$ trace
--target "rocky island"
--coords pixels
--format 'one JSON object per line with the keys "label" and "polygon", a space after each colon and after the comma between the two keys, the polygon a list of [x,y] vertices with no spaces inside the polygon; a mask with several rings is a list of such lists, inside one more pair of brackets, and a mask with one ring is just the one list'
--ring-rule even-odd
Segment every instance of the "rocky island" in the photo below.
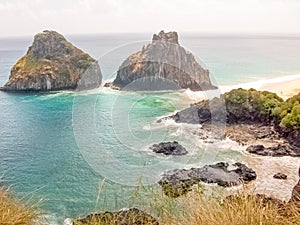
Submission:
{"label": "rocky island", "polygon": [[29,48],[26,55],[21,58],[13,67],[8,82],[1,89],[2,91],[23,92],[42,92],[72,89],[92,89],[100,86],[102,77],[98,62],[86,53],[74,46],[69,42],[60,34],[54,31],[46,31],[35,35],[33,43]]}
{"label": "rocky island", "polygon": [[158,35],[154,34],[151,43],[143,47],[142,50],[130,55],[122,64],[117,71],[117,75],[114,81],[105,85],[107,87],[111,87],[115,89],[126,90],[163,90],[190,89],[194,91],[199,91],[217,88],[210,83],[209,70],[205,69],[197,62],[192,54],[188,52],[179,44],[177,32],[167,32],[161,31]]}

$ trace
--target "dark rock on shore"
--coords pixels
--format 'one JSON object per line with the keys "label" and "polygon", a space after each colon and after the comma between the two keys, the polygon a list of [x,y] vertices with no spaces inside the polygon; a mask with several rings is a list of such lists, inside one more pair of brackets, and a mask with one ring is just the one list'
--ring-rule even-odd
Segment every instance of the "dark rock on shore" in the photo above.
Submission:
{"label": "dark rock on shore", "polygon": [[268,147],[266,147],[262,145],[253,145],[249,146],[246,150],[247,151],[250,153],[265,156],[287,156],[285,155],[294,156],[300,156],[300,150],[287,144],[279,144],[274,146]]}
{"label": "dark rock on shore", "polygon": [[180,123],[199,124],[215,122],[216,123],[221,123],[226,124],[227,122],[227,117],[228,113],[227,113],[224,101],[220,99],[215,98],[211,101],[207,100],[203,100],[197,103],[191,104],[189,108],[184,109],[169,117],[170,118],[175,120],[175,122]]}
{"label": "dark rock on shore", "polygon": [[79,219],[73,223],[75,224],[73,225],[88,225],[92,224],[97,223],[104,225],[159,225],[159,222],[153,217],[149,214],[136,208],[129,208],[131,209],[127,209],[121,210],[117,212],[111,212],[97,213],[89,215],[85,218],[83,219]]}
{"label": "dark rock on shore", "polygon": [[178,40],[178,34],[175,32],[167,32],[161,31],[158,35],[154,34],[153,37],[152,42],[139,51],[129,56],[118,69],[116,79],[113,81],[112,86],[124,90],[138,91],[139,90],[164,90],[185,89],[189,88],[194,91],[206,90],[211,89],[217,89],[211,83],[208,70],[201,67],[195,59],[193,55],[180,46]]}
{"label": "dark rock on shore", "polygon": [[300,179],[298,182],[294,187],[292,191],[291,200],[290,198],[289,202],[298,202],[299,204],[300,200]]}
{"label": "dark rock on shore", "polygon": [[168,196],[173,197],[177,197],[186,193],[191,190],[192,186],[199,183],[201,181],[207,183],[215,183],[221,186],[227,187],[241,184],[243,182],[249,182],[256,179],[256,173],[252,169],[241,163],[231,164],[235,168],[231,170],[227,168],[230,167],[228,163],[221,162],[213,165],[207,165],[203,167],[199,168],[183,169],[177,169],[170,171],[168,171],[163,174],[162,179],[158,183],[162,186],[164,193]]}
{"label": "dark rock on shore", "polygon": [[268,146],[275,145],[280,143],[284,143],[284,139],[280,137],[279,133],[275,131],[273,127],[268,125],[257,123],[259,124],[246,124],[242,123],[240,124],[227,124],[226,127],[225,135],[231,139],[242,145],[257,145],[258,143],[262,144],[267,144]]}
{"label": "dark rock on shore", "polygon": [[162,143],[152,145],[150,148],[153,152],[158,153],[162,153],[166,155],[176,155],[174,156],[186,155],[188,152],[185,148],[176,141],[172,141],[174,142],[160,142]]}
{"label": "dark rock on shore", "polygon": [[277,173],[275,174],[274,174],[273,178],[277,179],[281,179],[286,180],[287,179],[287,175],[282,173]]}
{"label": "dark rock on shore", "polygon": [[112,82],[108,82],[104,84],[104,87],[106,87],[116,90],[120,90],[120,88],[119,87],[115,87]]}
{"label": "dark rock on shore", "polygon": [[300,148],[300,128],[295,129],[293,128],[282,128],[278,126],[276,126],[276,130],[281,133],[282,136],[286,138],[289,142],[290,143],[295,146],[299,148]]}
{"label": "dark rock on shore", "polygon": [[274,93],[252,89],[247,90],[239,88],[221,95],[220,98],[215,98],[211,100],[203,100],[197,103],[192,104],[187,108],[180,111],[173,115],[168,117],[179,123],[202,124],[202,127],[199,132],[200,138],[204,138],[209,134],[213,139],[217,138],[221,139],[228,137],[243,145],[253,145],[246,150],[255,154],[273,156],[300,156],[300,143],[299,112],[300,94],[293,97],[285,101],[279,97]]}
{"label": "dark rock on shore", "polygon": [[288,203],[294,208],[298,208],[298,212],[300,212],[300,178],[297,183],[294,187],[292,191],[291,197]]}
{"label": "dark rock on shore", "polygon": [[69,42],[60,34],[54,31],[45,31],[36,35],[35,35],[33,43],[29,48],[26,55],[21,58],[13,67],[8,82],[1,89],[2,91],[23,92],[43,92],[59,90],[80,89],[92,89],[100,86],[102,79],[100,68],[98,62],[90,56],[74,46]]}
{"label": "dark rock on shore", "polygon": [[[276,157],[285,156],[300,156],[300,148],[290,144],[290,143],[275,130],[273,126],[268,125],[264,124],[243,124],[245,123],[237,124],[216,124],[205,123],[197,130],[192,132],[192,134],[197,136],[201,139],[205,141],[210,138],[220,139],[229,138],[235,141],[241,145],[249,146],[247,149],[248,152],[254,154],[266,156],[278,156]],[[217,131],[221,131],[220,135],[214,135]]]}
{"label": "dark rock on shore", "polygon": [[298,182],[293,189],[291,198],[289,202],[295,202],[299,204],[300,202],[300,165],[298,171],[299,180]]}

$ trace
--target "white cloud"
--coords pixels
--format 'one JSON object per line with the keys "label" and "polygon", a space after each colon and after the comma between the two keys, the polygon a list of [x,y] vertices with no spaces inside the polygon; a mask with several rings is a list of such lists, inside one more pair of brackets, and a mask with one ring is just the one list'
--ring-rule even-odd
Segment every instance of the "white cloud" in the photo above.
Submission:
{"label": "white cloud", "polygon": [[300,27],[298,23],[300,20],[300,0],[294,0],[181,0],[80,0],[54,0],[50,1],[42,0],[0,0],[0,18],[1,36],[18,35],[31,35],[44,29],[54,29],[64,33],[92,33],[115,32],[156,32],[161,29],[183,31],[230,33],[300,33]]}

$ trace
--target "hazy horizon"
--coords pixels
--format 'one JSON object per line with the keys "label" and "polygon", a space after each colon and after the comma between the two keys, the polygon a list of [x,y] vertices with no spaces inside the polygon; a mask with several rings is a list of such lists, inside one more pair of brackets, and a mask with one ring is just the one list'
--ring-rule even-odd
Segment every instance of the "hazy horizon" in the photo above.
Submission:
{"label": "hazy horizon", "polygon": [[300,0],[226,0],[228,1],[212,0],[208,1],[202,0],[167,0],[163,1],[155,0],[148,1],[144,0],[130,0],[126,1],[118,0],[56,0],[51,1],[39,0],[0,0],[0,25],[2,29],[0,37],[10,37],[31,36],[44,30],[55,30],[66,35],[91,34],[141,33],[156,33],[163,29],[164,31],[174,30],[180,33],[220,34],[249,35],[300,35],[300,27],[297,22],[300,21]]}
{"label": "hazy horizon", "polygon": [[92,33],[64,33],[58,30],[52,29],[45,29],[38,31],[36,33],[28,34],[12,35],[2,36],[0,33],[0,39],[4,39],[13,38],[17,39],[22,38],[28,38],[33,39],[34,35],[35,35],[44,31],[47,30],[55,31],[67,37],[86,36],[86,37],[112,35],[136,35],[143,36],[147,39],[151,40],[153,34],[157,34],[158,33],[162,30],[166,32],[175,31],[180,35],[178,36],[198,36],[196,37],[202,36],[203,38],[210,37],[231,37],[244,38],[259,37],[263,38],[264,37],[268,38],[272,37],[276,38],[277,37],[296,38],[300,38],[300,32],[298,33],[242,33],[237,33],[231,32],[233,33],[208,32],[204,32],[194,31],[196,32],[189,31],[185,31],[181,32],[177,30],[169,30],[165,29],[155,30],[153,32],[149,31],[145,32],[114,32]]}

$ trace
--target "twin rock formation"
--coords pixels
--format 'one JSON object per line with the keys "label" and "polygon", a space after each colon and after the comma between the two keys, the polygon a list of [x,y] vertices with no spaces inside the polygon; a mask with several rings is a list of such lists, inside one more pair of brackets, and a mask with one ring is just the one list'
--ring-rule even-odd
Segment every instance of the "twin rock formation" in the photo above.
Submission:
{"label": "twin rock formation", "polygon": [[[101,84],[102,78],[100,67],[97,61],[90,56],[74,46],[61,35],[54,31],[46,31],[36,35],[32,45],[28,50],[27,54],[20,59],[13,67],[8,82],[0,90],[18,92],[43,92],[61,90],[77,90],[98,88]],[[140,51],[131,55],[123,62],[118,71],[116,79],[110,84],[105,85],[122,90],[164,90],[185,89],[189,88],[194,91],[206,90],[216,88],[210,83],[209,71],[203,68],[198,64],[193,55],[180,46],[178,40],[178,36],[176,32],[164,33],[162,30],[158,35],[154,34],[151,45],[150,43]]]}

